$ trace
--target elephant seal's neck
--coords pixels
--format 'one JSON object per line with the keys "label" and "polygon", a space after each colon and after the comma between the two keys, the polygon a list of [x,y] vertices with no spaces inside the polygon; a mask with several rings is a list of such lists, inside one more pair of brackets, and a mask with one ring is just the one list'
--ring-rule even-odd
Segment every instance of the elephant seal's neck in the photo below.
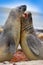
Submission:
{"label": "elephant seal's neck", "polygon": [[35,31],[33,26],[32,19],[30,22],[27,18],[27,20],[24,18],[22,18],[21,26],[22,32],[24,31],[29,33],[30,34],[34,34],[35,36]]}

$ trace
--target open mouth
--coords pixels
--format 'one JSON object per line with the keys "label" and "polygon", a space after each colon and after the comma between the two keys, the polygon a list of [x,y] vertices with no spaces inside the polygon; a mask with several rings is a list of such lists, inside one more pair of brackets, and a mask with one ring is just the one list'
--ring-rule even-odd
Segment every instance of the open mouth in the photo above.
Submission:
{"label": "open mouth", "polygon": [[28,14],[26,13],[25,12],[22,16],[25,18],[28,18]]}

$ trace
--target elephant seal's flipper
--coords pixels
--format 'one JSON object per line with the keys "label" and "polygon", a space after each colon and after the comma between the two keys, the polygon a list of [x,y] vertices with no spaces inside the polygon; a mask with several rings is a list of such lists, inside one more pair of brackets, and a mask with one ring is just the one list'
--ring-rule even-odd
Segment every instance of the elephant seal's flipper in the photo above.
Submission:
{"label": "elephant seal's flipper", "polygon": [[40,52],[39,49],[41,46],[41,44],[38,38],[35,36],[31,34],[27,36],[27,42],[28,46],[34,54],[39,56]]}

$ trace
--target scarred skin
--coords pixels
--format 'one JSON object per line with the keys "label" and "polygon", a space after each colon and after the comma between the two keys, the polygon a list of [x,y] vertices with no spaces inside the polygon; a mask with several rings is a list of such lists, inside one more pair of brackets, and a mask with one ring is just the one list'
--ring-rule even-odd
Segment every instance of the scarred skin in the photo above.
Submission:
{"label": "scarred skin", "polygon": [[21,26],[20,19],[21,15],[25,12],[26,8],[25,4],[24,6],[23,4],[22,6],[12,9],[9,14],[8,18],[4,26],[3,31],[0,36],[0,62],[3,61],[10,60],[15,52],[16,52],[18,44],[19,44],[20,36],[20,30]]}
{"label": "scarred skin", "polygon": [[27,57],[21,49],[17,50],[17,51],[14,55],[10,62],[17,62],[24,61],[28,61],[28,58]]}
{"label": "scarred skin", "polygon": [[25,12],[21,19],[21,43],[20,43],[23,50],[26,55],[30,60],[43,59],[43,45],[40,40],[39,38],[38,40],[38,38],[33,27],[32,16],[33,15],[29,12],[26,13]]}

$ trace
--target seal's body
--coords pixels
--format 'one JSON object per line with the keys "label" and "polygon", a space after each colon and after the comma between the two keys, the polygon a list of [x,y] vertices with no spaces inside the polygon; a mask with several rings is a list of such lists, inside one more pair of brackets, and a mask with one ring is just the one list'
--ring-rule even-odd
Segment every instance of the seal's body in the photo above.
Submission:
{"label": "seal's body", "polygon": [[22,14],[23,14],[26,9],[26,6],[24,5],[21,6],[11,10],[7,20],[4,26],[3,31],[0,36],[0,61],[2,61],[6,60],[4,61],[9,60],[12,58],[13,54],[13,52],[14,54],[16,50],[19,43],[20,37],[20,27],[21,29],[20,18]]}
{"label": "seal's body", "polygon": [[[21,29],[21,46],[24,52],[27,56],[28,58],[32,60],[35,59],[43,59],[43,46],[41,42],[37,37],[35,31],[33,27],[32,16],[32,14],[28,12],[29,13],[24,14],[24,15],[21,19],[21,24],[22,22]],[[24,16],[27,15],[26,17]]]}

